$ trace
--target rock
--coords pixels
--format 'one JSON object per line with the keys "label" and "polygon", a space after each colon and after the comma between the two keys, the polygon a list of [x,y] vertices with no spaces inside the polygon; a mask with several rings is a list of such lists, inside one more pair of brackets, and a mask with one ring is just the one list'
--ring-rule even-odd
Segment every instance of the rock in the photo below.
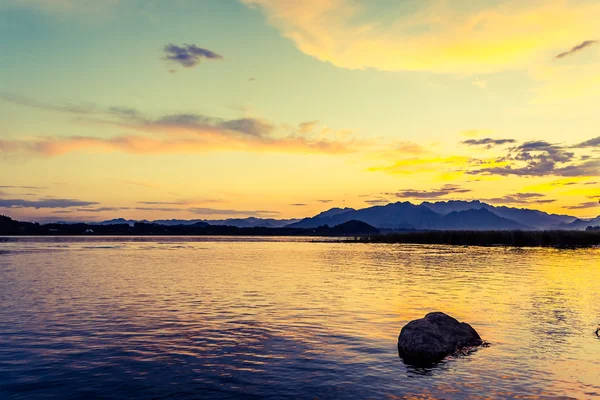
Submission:
{"label": "rock", "polygon": [[408,364],[423,365],[431,364],[440,361],[447,356],[467,347],[480,346],[483,342],[478,333],[467,323],[462,323],[451,317],[441,312],[433,312],[428,314],[423,318],[411,321],[402,328],[398,340],[398,349],[400,357]]}

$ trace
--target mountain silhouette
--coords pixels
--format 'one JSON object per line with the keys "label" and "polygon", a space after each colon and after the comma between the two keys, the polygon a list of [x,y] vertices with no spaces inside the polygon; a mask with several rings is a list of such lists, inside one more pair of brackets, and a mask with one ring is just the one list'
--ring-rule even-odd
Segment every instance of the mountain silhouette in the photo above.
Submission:
{"label": "mountain silhouette", "polygon": [[596,225],[600,222],[598,218],[593,220],[581,220],[572,216],[546,213],[538,210],[501,206],[497,207],[480,201],[454,201],[424,202],[419,205],[415,205],[409,202],[398,202],[380,206],[375,206],[357,210],[334,208],[286,226],[297,228],[314,228],[324,225],[334,226],[352,220],[362,221],[380,229],[405,230],[442,230],[446,229],[461,230],[469,229],[478,230],[513,230],[584,229],[590,225]]}
{"label": "mountain silhouette", "polygon": [[324,226],[333,227],[351,221],[359,221],[381,230],[478,230],[550,230],[554,229],[573,230],[583,230],[590,226],[600,225],[600,216],[593,219],[586,220],[567,215],[551,214],[533,209],[499,206],[494,206],[478,200],[470,201],[448,201],[426,202],[416,205],[406,201],[387,204],[360,209],[335,207],[304,219],[280,219],[248,217],[213,220],[191,219],[193,220],[173,219],[145,221],[117,218],[95,224],[104,225],[125,224],[132,226],[137,222],[167,226],[192,225],[200,223],[212,226],[227,226],[239,228],[277,228],[314,229]]}
{"label": "mountain silhouette", "polygon": [[421,203],[436,212],[442,214],[448,214],[454,211],[466,211],[472,209],[476,209],[485,208],[500,217],[510,219],[533,228],[540,229],[555,229],[558,225],[573,222],[577,218],[566,215],[550,214],[537,210],[525,209],[503,206],[493,206],[477,200],[471,201],[442,201],[433,203],[427,202]]}
{"label": "mountain silhouette", "polygon": [[558,226],[559,229],[576,230],[581,230],[585,229],[589,226],[595,226],[600,225],[600,216],[597,217],[592,219],[587,220],[577,219],[569,223],[562,224]]}
{"label": "mountain silhouette", "polygon": [[443,229],[452,230],[532,230],[533,228],[510,219],[504,218],[497,215],[483,207],[479,209],[471,209],[463,211],[452,211],[444,217],[442,223]]}
{"label": "mountain silhouette", "polygon": [[99,225],[126,224],[133,226],[137,222],[144,222],[168,226],[187,225],[193,225],[202,222],[212,225],[227,226],[232,226],[240,228],[262,227],[275,228],[283,227],[292,223],[299,221],[298,219],[265,219],[253,217],[247,218],[238,218],[215,220],[210,220],[194,219],[190,220],[178,219],[166,219],[150,221],[142,220],[144,221],[129,220],[122,218],[118,218],[100,222]]}
{"label": "mountain silhouette", "polygon": [[318,216],[329,214],[323,213],[311,218],[306,218],[296,223],[288,225],[288,227],[301,228],[315,228],[322,225],[334,226],[352,220],[356,220],[364,222],[377,228],[398,229],[435,229],[442,217],[425,206],[415,205],[409,202],[399,202],[381,206],[376,206],[358,210],[351,209],[347,211],[324,217]]}

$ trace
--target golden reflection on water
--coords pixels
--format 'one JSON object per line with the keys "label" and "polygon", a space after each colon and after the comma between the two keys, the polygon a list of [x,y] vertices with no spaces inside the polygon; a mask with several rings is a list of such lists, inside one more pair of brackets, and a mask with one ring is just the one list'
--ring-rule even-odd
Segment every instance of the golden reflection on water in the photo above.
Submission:
{"label": "golden reflection on water", "polygon": [[[570,251],[559,250],[401,245],[382,245],[272,241],[197,241],[179,238],[158,238],[124,242],[119,238],[94,241],[0,243],[9,253],[0,259],[6,313],[1,316],[26,332],[49,331],[80,351],[112,343],[133,360],[182,366],[188,379],[208,385],[218,377],[237,381],[224,384],[231,390],[261,395],[258,386],[270,385],[275,395],[281,379],[302,387],[315,398],[332,398],[318,390],[332,390],[336,397],[357,397],[358,392],[388,398],[479,398],[557,396],[592,397],[600,394],[600,341],[592,334],[600,321],[600,303],[597,299],[597,284],[600,280],[599,249]],[[431,371],[418,371],[405,367],[397,357],[395,343],[403,324],[438,309],[471,324],[491,346],[466,357],[449,360]],[[63,349],[51,350],[52,339],[39,339],[46,356],[61,357]]]}

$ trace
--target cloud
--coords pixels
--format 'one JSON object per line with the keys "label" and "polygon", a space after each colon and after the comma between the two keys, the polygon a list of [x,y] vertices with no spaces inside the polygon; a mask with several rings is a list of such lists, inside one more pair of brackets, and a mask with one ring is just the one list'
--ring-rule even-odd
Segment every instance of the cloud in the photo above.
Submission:
{"label": "cloud", "polygon": [[308,205],[309,204],[301,203],[293,203],[295,204],[290,204],[291,206],[298,207],[304,207]]}
{"label": "cloud", "polygon": [[346,154],[354,151],[353,144],[333,141],[303,139],[294,137],[245,139],[232,135],[226,131],[217,132],[198,132],[202,137],[174,137],[162,136],[157,138],[138,135],[124,135],[106,138],[78,136],[55,138],[45,137],[16,142],[17,148],[28,154],[39,154],[47,156],[57,156],[72,152],[123,152],[137,154],[190,154],[215,151],[272,152],[288,153],[325,154]]}
{"label": "cloud", "polygon": [[299,131],[302,135],[303,134],[311,133],[315,128],[318,124],[318,121],[307,121],[299,124]]}
{"label": "cloud", "polygon": [[276,216],[281,213],[277,211],[263,210],[240,210],[224,209],[202,208],[191,208],[187,210],[197,215],[211,215],[234,216],[244,216],[251,217],[249,216],[262,217]]}
{"label": "cloud", "polygon": [[164,46],[165,60],[173,61],[185,68],[192,68],[199,64],[203,59],[208,60],[222,60],[224,57],[210,50],[199,47],[193,44],[186,44],[179,46],[171,43]]}
{"label": "cloud", "polygon": [[377,205],[384,205],[389,203],[390,201],[386,199],[378,198],[374,198],[376,199],[368,199],[363,201],[366,203],[373,206]]}
{"label": "cloud", "polygon": [[[70,208],[70,211],[82,213],[97,213],[108,212],[131,211],[138,211],[172,213],[185,213],[189,212],[196,215],[211,216],[242,216],[247,217],[251,216],[260,217],[273,217],[281,214],[277,211],[263,210],[246,210],[224,209],[194,207],[188,208],[164,207],[87,207],[83,208]],[[88,203],[90,204],[75,205],[74,207],[92,205],[99,203]],[[155,203],[159,206],[159,201]],[[50,209],[55,207],[46,207]],[[164,202],[165,205],[170,203]]]}
{"label": "cloud", "polygon": [[557,200],[551,199],[544,199],[545,195],[540,193],[516,193],[507,195],[497,198],[483,199],[482,201],[493,204],[529,204],[533,203],[542,204],[552,203]]}
{"label": "cloud", "polygon": [[429,152],[429,150],[423,146],[419,144],[412,142],[401,142],[394,146],[394,147],[391,151],[407,154],[423,154]]}
{"label": "cloud", "polygon": [[49,188],[46,186],[0,186],[0,188],[5,189],[18,189],[37,190],[43,190]]}
{"label": "cloud", "polygon": [[10,7],[27,8],[46,12],[63,14],[68,13],[85,13],[102,11],[111,6],[118,4],[120,0],[37,0],[3,0],[0,4],[0,10],[5,6]]}
{"label": "cloud", "polygon": [[334,200],[328,199],[320,199],[316,201],[326,204],[331,202]]}
{"label": "cloud", "polygon": [[589,140],[588,140],[573,146],[575,148],[595,147],[600,147],[600,136],[597,137]]}
{"label": "cloud", "polygon": [[594,177],[600,175],[600,159],[594,159],[580,164],[571,165],[556,169],[552,172],[556,175],[561,176],[575,177],[580,176],[587,176]]}
{"label": "cloud", "polygon": [[570,50],[560,53],[554,57],[556,58],[554,59],[560,59],[573,54],[582,50],[599,42],[597,41],[599,40],[587,40],[575,46],[570,49]]}
{"label": "cloud", "polygon": [[223,128],[245,133],[249,135],[257,136],[261,136],[272,133],[274,129],[274,126],[267,122],[251,118],[243,118],[241,119],[237,119],[226,121],[221,122],[219,126]]}
{"label": "cloud", "polygon": [[68,199],[47,199],[35,200],[13,199],[0,199],[0,208],[33,208],[37,209],[44,208],[67,208],[94,205],[99,204],[96,202],[92,202]]}
{"label": "cloud", "polygon": [[[297,1],[275,0],[239,0],[245,5],[260,9],[285,38],[290,40],[304,53],[342,68],[361,69],[373,68],[388,71],[425,71],[460,74],[497,72],[508,69],[528,68],[533,64],[546,58],[548,53],[567,46],[582,37],[589,37],[598,33],[597,22],[600,12],[600,3],[591,1],[561,0],[535,0],[531,1],[511,0],[500,2],[462,2],[458,5],[451,1],[424,0],[416,2],[360,2],[349,0],[313,0]],[[375,14],[386,18],[375,18]]]}
{"label": "cloud", "polygon": [[134,123],[137,122],[144,128],[155,130],[163,128],[202,132],[216,132],[220,130],[226,130],[246,134],[246,135],[259,137],[268,135],[272,133],[275,127],[271,124],[265,121],[254,118],[247,118],[227,120],[205,116],[198,114],[175,114],[161,117],[156,120],[145,119],[138,116],[129,119]]}
{"label": "cloud", "polygon": [[[303,128],[290,128],[284,125],[277,126],[269,121],[257,118],[224,119],[191,113],[171,114],[154,119],[148,118],[137,110],[125,107],[110,107],[105,109],[96,107],[85,109],[86,118],[81,120],[89,124],[97,124],[132,131],[133,133],[110,137],[79,136],[43,137],[29,137],[0,142],[0,149],[3,153],[16,152],[54,156],[76,151],[99,152],[113,152],[118,151],[137,154],[157,154],[196,153],[212,151],[225,151],[344,154],[353,152],[367,143],[353,138],[348,130],[334,131],[325,127],[328,134],[299,132]],[[17,96],[9,95],[3,99],[25,106],[50,110],[58,112],[80,115],[84,111],[79,107],[70,107],[56,106]]]}
{"label": "cloud", "polygon": [[510,148],[507,155],[498,159],[498,162],[505,165],[483,168],[467,171],[467,173],[475,175],[480,174],[508,176],[508,175],[523,176],[545,176],[550,175],[570,177],[585,176],[597,176],[600,171],[600,159],[592,158],[578,164],[571,163],[577,159],[575,153],[567,150],[564,146],[550,143],[546,141],[530,141],[514,147]]}
{"label": "cloud", "polygon": [[407,190],[403,190],[395,193],[383,193],[386,195],[392,195],[396,197],[402,198],[425,199],[431,199],[446,196],[452,194],[458,194],[471,192],[470,189],[463,188],[457,185],[448,184],[438,189],[430,190],[415,190],[411,189]]}
{"label": "cloud", "polygon": [[211,198],[194,198],[190,199],[174,201],[138,201],[137,204],[146,205],[195,205],[203,203],[222,203],[225,201],[221,199]]}
{"label": "cloud", "polygon": [[77,208],[70,211],[89,213],[111,212],[115,212],[120,211],[129,210],[133,209],[130,207],[99,207],[95,208]]}
{"label": "cloud", "polygon": [[500,139],[484,138],[482,139],[472,139],[466,140],[460,143],[470,146],[485,146],[487,149],[491,149],[493,147],[502,145],[507,144],[512,144],[517,142],[513,139]]}
{"label": "cloud", "polygon": [[579,205],[564,206],[561,208],[573,210],[582,209],[594,208],[599,206],[600,204],[597,202],[593,201],[591,202],[586,202],[578,204]]}
{"label": "cloud", "polygon": [[17,94],[4,92],[0,92],[0,99],[13,104],[49,111],[77,114],[92,114],[97,113],[101,110],[94,104],[80,104],[76,105],[70,104],[62,104],[56,105],[39,101]]}
{"label": "cloud", "polygon": [[185,202],[177,201],[178,202],[156,201],[139,201],[141,202],[137,202],[137,204],[150,205],[182,205],[186,204]]}

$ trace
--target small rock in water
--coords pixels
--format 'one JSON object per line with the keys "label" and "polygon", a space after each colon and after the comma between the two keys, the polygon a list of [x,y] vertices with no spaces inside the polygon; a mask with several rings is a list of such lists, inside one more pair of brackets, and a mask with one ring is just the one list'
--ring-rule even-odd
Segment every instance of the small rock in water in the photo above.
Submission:
{"label": "small rock in water", "polygon": [[416,365],[427,365],[436,363],[451,354],[469,347],[480,346],[483,342],[478,333],[467,323],[462,323],[442,312],[433,312],[428,314],[423,318],[411,321],[402,328],[398,340],[398,353],[405,363]]}

